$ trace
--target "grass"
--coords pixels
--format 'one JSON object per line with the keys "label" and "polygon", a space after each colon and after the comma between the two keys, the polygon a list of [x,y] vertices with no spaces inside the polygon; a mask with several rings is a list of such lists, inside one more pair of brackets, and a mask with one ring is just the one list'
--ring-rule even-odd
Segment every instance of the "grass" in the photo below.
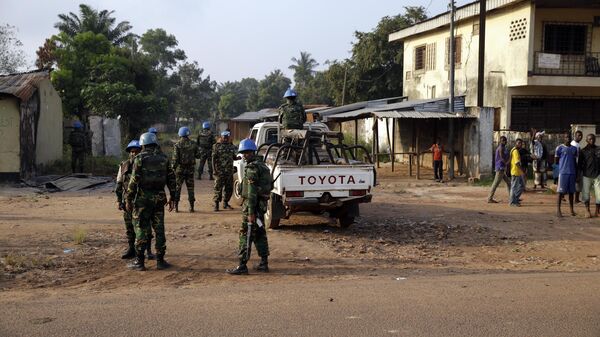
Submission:
{"label": "grass", "polygon": [[486,177],[477,181],[472,185],[477,186],[487,187],[492,185],[494,180],[494,176],[488,176],[490,177]]}
{"label": "grass", "polygon": [[80,245],[84,243],[86,239],[87,231],[84,229],[77,227],[74,230],[73,235],[73,239],[74,243]]}
{"label": "grass", "polygon": [[11,267],[19,269],[26,267],[27,263],[27,259],[25,256],[19,255],[12,253],[8,253],[4,258],[4,264]]}

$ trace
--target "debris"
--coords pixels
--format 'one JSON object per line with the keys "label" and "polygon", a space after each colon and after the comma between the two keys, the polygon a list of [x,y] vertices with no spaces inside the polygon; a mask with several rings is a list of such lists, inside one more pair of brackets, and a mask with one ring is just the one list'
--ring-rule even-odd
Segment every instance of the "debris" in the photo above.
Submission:
{"label": "debris", "polygon": [[329,302],[333,302],[335,300],[333,298],[329,298]]}
{"label": "debris", "polygon": [[207,233],[206,236],[209,237],[213,235],[212,233]]}
{"label": "debris", "polygon": [[587,255],[588,258],[595,258],[599,256],[596,255]]}
{"label": "debris", "polygon": [[72,253],[76,250],[72,249],[66,248],[68,249],[64,249],[63,252],[63,253],[67,254]]}
{"label": "debris", "polygon": [[326,230],[328,229],[324,230],[323,229],[323,233],[327,233],[325,234],[330,233],[330,230]]}
{"label": "debris", "polygon": [[395,280],[399,281],[406,280],[408,279],[405,277],[396,277]]}
{"label": "debris", "polygon": [[308,257],[306,257],[305,256],[304,261],[310,262],[312,260]]}

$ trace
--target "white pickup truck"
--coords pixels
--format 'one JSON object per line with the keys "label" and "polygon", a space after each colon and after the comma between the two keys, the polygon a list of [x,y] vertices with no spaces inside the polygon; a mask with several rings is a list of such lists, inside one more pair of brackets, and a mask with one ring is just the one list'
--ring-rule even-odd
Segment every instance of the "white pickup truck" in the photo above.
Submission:
{"label": "white pickup truck", "polygon": [[[258,147],[258,154],[263,156],[266,164],[270,168],[274,183],[264,220],[266,226],[270,228],[278,228],[282,218],[288,219],[291,214],[299,212],[311,212],[317,214],[328,212],[330,216],[336,218],[340,227],[348,227],[359,214],[359,204],[370,202],[372,198],[371,192],[376,180],[375,169],[367,149],[361,146],[350,146],[343,144],[343,137],[341,133],[330,131],[326,125],[319,122],[305,123],[303,131],[295,131],[303,140],[296,144],[294,140],[278,144],[278,133],[285,137],[285,132],[278,130],[278,122],[265,122],[254,125],[250,135]],[[242,202],[238,187],[242,180],[244,169],[244,160],[234,161],[236,170],[234,181],[234,199],[238,205]],[[359,153],[364,157],[362,161],[356,159]]]}

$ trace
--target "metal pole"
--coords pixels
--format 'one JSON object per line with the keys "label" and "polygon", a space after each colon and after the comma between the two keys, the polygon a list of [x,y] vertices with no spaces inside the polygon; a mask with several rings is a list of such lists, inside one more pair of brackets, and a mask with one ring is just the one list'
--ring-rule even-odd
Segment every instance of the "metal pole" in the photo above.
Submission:
{"label": "metal pole", "polygon": [[[450,0],[450,28],[449,55],[450,81],[449,86],[450,90],[449,109],[449,113],[454,113],[455,70],[455,38],[454,34],[455,22],[454,24],[455,16],[455,0]],[[448,148],[449,152],[448,167],[448,175],[449,179],[454,179],[454,121],[451,117],[448,121]]]}
{"label": "metal pole", "polygon": [[343,85],[342,100],[341,105],[343,106],[345,103],[345,92],[346,88],[347,72],[347,64],[345,68],[345,69]]}
{"label": "metal pole", "polygon": [[480,0],[479,31],[479,45],[478,68],[478,73],[477,106],[481,108],[484,106],[484,92],[485,70],[485,46],[486,24],[486,4],[487,0]]}
{"label": "metal pole", "polygon": [[395,154],[395,147],[396,129],[396,121],[398,121],[394,118],[392,118],[392,150],[391,148],[392,156],[392,163],[391,161],[392,172],[394,172]]}

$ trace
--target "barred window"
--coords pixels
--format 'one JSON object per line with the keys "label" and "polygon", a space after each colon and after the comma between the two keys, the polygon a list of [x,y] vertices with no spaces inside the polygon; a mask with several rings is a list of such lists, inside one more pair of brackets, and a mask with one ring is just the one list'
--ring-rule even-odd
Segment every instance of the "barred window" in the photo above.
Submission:
{"label": "barred window", "polygon": [[[456,36],[454,40],[455,44],[454,43],[454,48],[455,64],[461,64],[462,39],[462,36]],[[450,57],[449,59],[450,51],[449,38],[446,38],[446,54],[445,52],[446,57],[445,64],[448,65],[450,64]]]}
{"label": "barred window", "polygon": [[423,45],[415,48],[414,67],[415,70],[424,70],[425,68],[426,47],[427,46]]}
{"label": "barred window", "polygon": [[553,23],[552,23],[546,23],[544,26],[544,51],[545,53],[581,55],[585,54],[588,36],[587,25]]}

